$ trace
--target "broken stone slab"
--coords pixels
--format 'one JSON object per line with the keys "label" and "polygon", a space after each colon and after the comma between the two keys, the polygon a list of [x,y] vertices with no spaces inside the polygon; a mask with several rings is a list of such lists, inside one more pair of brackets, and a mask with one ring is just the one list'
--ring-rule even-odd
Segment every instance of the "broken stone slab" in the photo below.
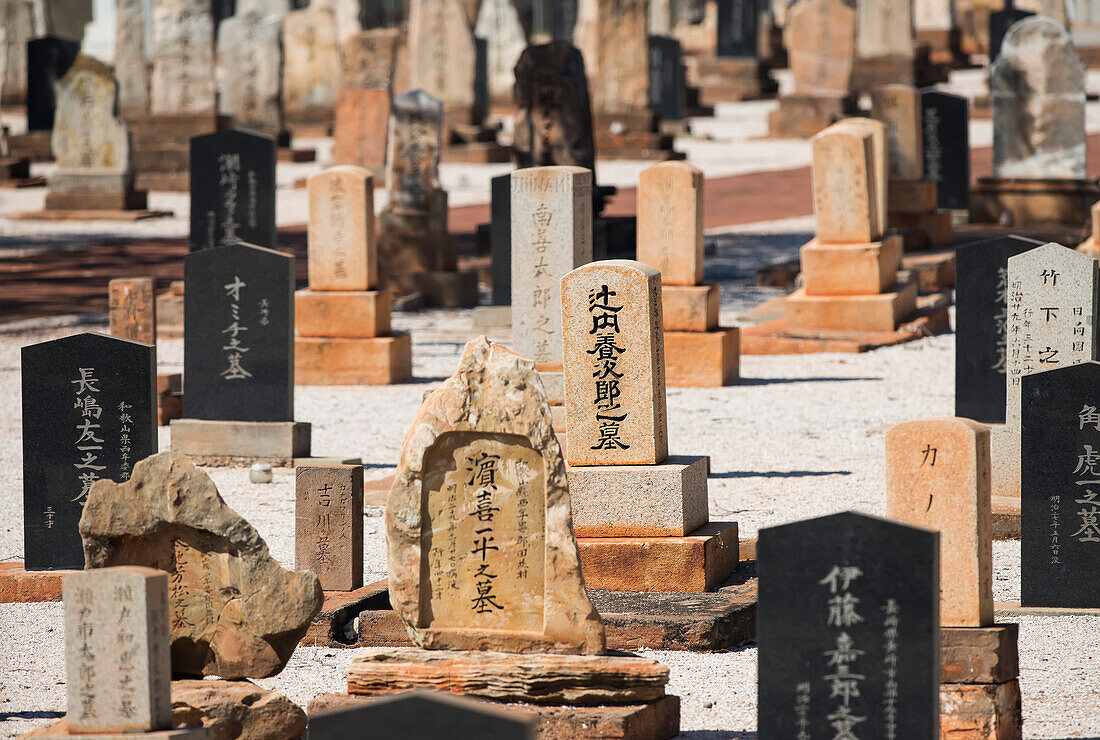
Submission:
{"label": "broken stone slab", "polygon": [[300,738],[306,726],[306,716],[303,710],[283,695],[263,689],[249,681],[199,680],[173,680],[171,687],[172,711],[172,723],[177,726],[203,726],[211,732],[213,740],[294,740]]}
{"label": "broken stone slab", "polygon": [[282,568],[270,555],[266,543],[249,523],[225,504],[211,479],[184,458],[163,452],[138,462],[129,481],[120,484],[105,479],[92,486],[80,523],[87,569],[123,565],[144,565],[169,572],[173,675],[180,676],[216,675],[226,679],[271,677],[281,671],[323,604],[323,593],[317,577],[309,571],[297,573]]}

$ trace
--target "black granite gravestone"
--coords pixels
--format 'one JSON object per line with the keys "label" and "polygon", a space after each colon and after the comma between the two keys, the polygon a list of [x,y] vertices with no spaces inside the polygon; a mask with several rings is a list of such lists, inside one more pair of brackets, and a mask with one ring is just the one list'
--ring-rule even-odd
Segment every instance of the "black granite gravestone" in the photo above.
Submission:
{"label": "black granite gravestone", "polygon": [[238,129],[221,131],[192,138],[190,150],[190,190],[191,196],[190,247],[192,251],[242,242],[272,249],[276,244],[275,211],[275,174],[277,150],[275,141],[270,137]]}
{"label": "black granite gravestone", "polygon": [[1100,570],[1100,395],[1100,363],[1093,361],[1022,377],[1021,456],[1021,601],[1023,606],[1075,608],[1100,608],[1100,581],[1095,576]]}
{"label": "black granite gravestone", "polygon": [[362,0],[360,7],[360,24],[363,31],[377,28],[396,28],[400,26],[405,17],[404,3],[400,0]]}
{"label": "black granite gravestone", "polygon": [[577,21],[578,6],[579,0],[558,0],[553,4],[552,19],[552,37],[554,41],[562,41],[572,43],[575,28]]}
{"label": "black granite gravestone", "polygon": [[59,81],[71,67],[80,51],[80,43],[52,36],[48,36],[27,41],[27,97],[26,102],[27,130],[32,131],[47,131],[53,129],[56,106],[55,83]]}
{"label": "black granite gravestone", "polygon": [[293,332],[294,257],[272,250],[241,244],[191,252],[184,259],[186,292],[185,311],[184,375],[185,381],[184,416],[191,419],[249,421],[293,421],[294,375]]}
{"label": "black granite gravestone", "polygon": [[651,106],[661,120],[677,121],[682,119],[686,92],[685,74],[683,65],[681,44],[677,39],[663,36],[649,36],[649,50],[650,100]]}
{"label": "black granite gravestone", "polygon": [[1034,14],[1034,13],[1016,8],[1007,3],[1005,9],[991,13],[989,17],[989,52],[988,56],[990,65],[997,59],[1005,36],[1010,28],[1017,22]]}
{"label": "black granite gravestone", "polygon": [[1005,236],[959,246],[956,251],[955,390],[955,415],[984,423],[1006,423],[1006,407],[1008,296],[1008,258],[1041,246],[1041,242],[1014,236]]}
{"label": "black granite gravestone", "polygon": [[759,45],[758,34],[759,28],[760,0],[719,0],[717,4],[717,28],[716,39],[717,45],[716,56],[724,57],[754,58],[758,56]]}
{"label": "black granite gravestone", "polygon": [[937,206],[944,209],[965,210],[969,209],[970,179],[970,153],[968,133],[968,100],[964,97],[929,89],[921,91],[923,156],[925,179],[937,183]]}
{"label": "black granite gravestone", "polygon": [[834,737],[939,739],[940,731],[939,533],[850,512],[760,530],[758,544],[759,600],[757,609],[758,651],[758,733],[761,738]]}
{"label": "black granite gravestone", "polygon": [[491,199],[490,250],[492,266],[492,305],[511,305],[511,196],[510,173],[491,178]]}
{"label": "black granite gravestone", "polygon": [[456,696],[418,691],[392,696],[380,697],[353,708],[310,716],[307,727],[307,740],[341,740],[363,736],[363,728],[369,727],[371,740],[469,740],[480,739],[505,740],[536,740],[536,722],[523,713],[509,711],[499,705]]}
{"label": "black granite gravestone", "polygon": [[128,481],[135,463],[158,452],[155,349],[150,345],[96,333],[84,333],[21,348],[24,521],[24,550],[27,570],[82,569],[85,559],[77,524],[94,480]]}

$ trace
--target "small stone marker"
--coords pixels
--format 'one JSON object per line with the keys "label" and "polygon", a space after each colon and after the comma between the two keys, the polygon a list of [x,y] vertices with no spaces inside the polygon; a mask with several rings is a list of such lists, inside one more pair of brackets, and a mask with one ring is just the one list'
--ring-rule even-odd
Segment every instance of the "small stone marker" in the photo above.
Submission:
{"label": "small stone marker", "polygon": [[1061,178],[1082,179],[1086,177],[1085,98],[1085,69],[1074,49],[1068,31],[1045,16],[1022,19],[1007,32],[1000,55],[992,66],[990,75],[994,125],[993,154],[993,176],[999,178]]}
{"label": "small stone marker", "polygon": [[911,421],[893,426],[886,434],[887,515],[906,524],[940,531],[941,607],[941,625],[948,627],[979,627],[993,625],[992,566],[992,517],[990,497],[990,429],[969,419],[946,418]]}
{"label": "small stone marker", "polygon": [[374,222],[373,177],[364,168],[349,165],[337,165],[310,177],[308,181],[309,205],[308,256],[310,290],[374,290],[378,281],[377,247],[375,241]]}
{"label": "small stone marker", "polygon": [[785,31],[796,94],[823,96],[843,96],[848,94],[855,48],[856,11],[841,0],[802,0],[789,9]]}
{"label": "small stone marker", "polygon": [[925,179],[937,184],[937,207],[954,210],[967,210],[969,206],[970,172],[969,121],[968,102],[965,97],[933,90],[925,90],[920,93],[922,132],[923,171]]}
{"label": "small stone marker", "polygon": [[540,370],[558,371],[562,369],[562,317],[561,280],[567,273],[592,260],[592,172],[574,165],[517,169],[511,175],[512,321],[515,350],[534,361]]}
{"label": "small stone marker", "polygon": [[85,564],[77,524],[94,481],[104,478],[127,481],[136,463],[157,451],[155,350],[152,346],[95,333],[85,333],[24,347],[21,351],[24,529],[24,550],[27,570],[81,569]]}
{"label": "small stone marker", "polygon": [[86,571],[67,576],[63,582],[67,708],[66,721],[70,733],[110,733],[145,732],[170,729],[172,722],[168,590],[168,574],[162,571],[139,566],[124,566]]}
{"label": "small stone marker", "polygon": [[[923,180],[923,163],[920,95],[916,89],[907,85],[893,84],[877,88],[872,95],[874,118],[886,123],[888,162],[888,175],[890,179],[909,180]],[[883,5],[892,4],[887,1]]]}
{"label": "small stone marker", "polygon": [[536,721],[518,713],[510,712],[489,702],[425,691],[415,691],[393,696],[385,696],[353,708],[312,715],[308,721],[308,736],[310,740],[342,740],[360,733],[364,727],[370,727],[374,740],[409,740],[413,738],[491,738],[495,740],[537,740]]}
{"label": "small stone marker", "polygon": [[130,164],[129,136],[125,124],[114,116],[116,86],[110,68],[90,57],[79,55],[56,87],[57,103],[56,119],[51,138],[51,147],[59,172],[51,178],[51,189],[61,187],[62,180],[76,182],[97,179],[110,180],[115,189],[121,189],[127,180]]}
{"label": "small stone marker", "polygon": [[310,570],[316,574],[324,591],[351,591],[363,586],[363,467],[355,465],[333,465],[329,466],[304,466],[296,469],[295,548],[295,571]]}
{"label": "small stone marker", "polygon": [[873,149],[873,136],[870,132],[838,127],[821,132],[813,138],[813,174],[814,210],[817,217],[816,237],[822,243],[865,243],[877,241],[880,237]]}
{"label": "small stone marker", "polygon": [[294,257],[276,251],[242,244],[190,252],[184,260],[187,300],[185,304],[184,376],[186,380],[183,415],[190,419],[252,421],[292,421],[294,392],[293,326]]}
{"label": "small stone marker", "polygon": [[215,24],[209,0],[156,0],[152,17],[152,25],[154,45],[150,101],[151,112],[155,115],[186,113],[208,113],[215,110],[217,94],[215,68]]}
{"label": "small stone marker", "polygon": [[116,278],[109,282],[109,310],[110,332],[112,336],[118,337],[148,344],[156,344],[156,323],[155,282],[154,278]]}
{"label": "small stone marker", "polygon": [[938,739],[940,731],[940,583],[937,533],[855,513],[847,512],[760,530],[758,543],[759,599],[757,610],[759,665],[758,732],[762,738],[833,737],[842,732],[862,738],[914,737]]}
{"label": "small stone marker", "polygon": [[955,415],[988,424],[1004,424],[1006,417],[1006,380],[1008,364],[1008,298],[1009,292],[1008,259],[1043,245],[1039,242],[1014,236],[1008,236],[960,246],[956,249],[955,386]]}
{"label": "small stone marker", "polygon": [[1094,576],[1100,566],[1100,415],[1100,363],[1092,361],[1023,378],[1021,525],[1021,605],[1069,608],[1100,608],[1100,584]]}
{"label": "small stone marker", "polygon": [[570,500],[564,462],[554,434],[547,399],[532,363],[510,350],[481,338],[468,342],[456,373],[424,401],[406,437],[386,512],[390,600],[418,647],[434,649],[601,654],[605,651],[604,627],[585,591],[576,542],[570,524]]}
{"label": "small stone marker", "polygon": [[661,463],[667,456],[667,427],[660,272],[647,265],[627,259],[594,262],[573,270],[561,280],[562,324],[564,349],[565,393],[569,433],[568,460],[571,465],[641,465]]}
{"label": "small stone marker", "polygon": [[276,247],[275,206],[275,172],[277,148],[271,137],[240,130],[226,130],[195,137],[191,141],[190,164],[190,247],[192,251],[243,243],[269,248]]}
{"label": "small stone marker", "polygon": [[513,159],[517,168],[557,165],[571,165],[595,170],[595,150],[592,115],[585,62],[579,50],[564,41],[531,46],[524,51],[515,69],[514,101],[517,110],[513,148]]}
{"label": "small stone marker", "polygon": [[460,0],[409,0],[408,5],[408,45],[410,56],[410,80],[412,88],[419,88],[442,102],[446,111],[460,117],[463,123],[474,123],[475,81],[477,53],[471,22]]}
{"label": "small stone marker", "polygon": [[717,40],[716,55],[720,57],[757,58],[759,51],[759,22],[761,14],[761,3],[757,0],[720,0],[717,4]]}
{"label": "small stone marker", "polygon": [[282,24],[283,68],[282,72],[283,84],[282,95],[284,110],[288,116],[312,116],[326,110],[330,116],[337,102],[337,91],[340,85],[340,39],[336,16],[332,8],[316,3],[287,14]]}
{"label": "small stone marker", "polygon": [[662,284],[677,285],[697,285],[702,283],[704,270],[703,189],[703,175],[701,170],[685,162],[665,162],[647,168],[638,176],[637,205],[637,260],[659,270]]}
{"label": "small stone marker", "polygon": [[237,14],[219,23],[217,34],[217,48],[220,71],[218,104],[220,113],[232,118],[234,126],[274,137],[280,136],[284,128],[280,96],[281,92],[280,72],[282,65],[281,29],[282,19],[279,15],[266,15],[258,8],[243,10],[239,8]]}
{"label": "small stone marker", "polygon": [[26,44],[27,64],[27,131],[45,131],[52,130],[54,126],[54,115],[56,107],[55,84],[62,79],[75,60],[80,51],[80,44],[69,40],[51,36],[31,40]]}

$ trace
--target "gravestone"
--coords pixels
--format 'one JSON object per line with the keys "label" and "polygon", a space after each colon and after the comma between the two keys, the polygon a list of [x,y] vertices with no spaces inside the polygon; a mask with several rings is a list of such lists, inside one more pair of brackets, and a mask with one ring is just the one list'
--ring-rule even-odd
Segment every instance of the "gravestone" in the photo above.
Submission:
{"label": "gravestone", "polygon": [[80,44],[70,40],[54,37],[45,37],[31,40],[27,44],[27,130],[33,131],[51,130],[54,125],[54,116],[56,107],[55,84],[62,79],[80,52]]}
{"label": "gravestone", "polygon": [[415,90],[393,97],[387,157],[387,189],[390,197],[389,208],[426,212],[433,209],[434,195],[439,188],[439,167],[442,151],[443,108],[442,103],[423,90]]}
{"label": "gravestone", "polygon": [[397,28],[405,19],[405,8],[406,4],[404,0],[362,0],[361,5],[360,24],[363,30],[383,28]]}
{"label": "gravestone", "polygon": [[813,138],[813,176],[814,210],[817,219],[816,239],[824,243],[866,243],[878,240],[880,219],[877,210],[876,178],[874,168],[873,135],[868,131],[839,127],[824,131]]}
{"label": "gravestone", "polygon": [[325,591],[352,591],[363,586],[363,467],[358,465],[299,466],[295,471],[296,491],[295,522],[295,571],[308,570],[316,574]]}
{"label": "gravestone", "polygon": [[687,162],[666,162],[643,170],[639,177],[637,194],[638,232],[637,247],[638,261],[654,267],[660,272],[662,284],[694,286],[702,283],[704,274],[703,187],[703,172]]}
{"label": "gravestone", "polygon": [[1100,499],[1097,492],[1100,475],[1100,418],[1096,415],[1100,404],[1100,363],[1090,361],[1023,378],[1021,524],[1021,605],[1069,608],[1100,608],[1100,583],[1092,576],[1100,566]]}
{"label": "gravestone", "polygon": [[492,270],[492,306],[510,306],[512,297],[511,292],[512,255],[511,244],[511,175],[507,173],[491,179],[491,200],[490,247]]}
{"label": "gravestone", "polygon": [[577,23],[580,0],[558,0],[552,3],[552,36],[553,40],[572,44],[574,40],[574,33]]}
{"label": "gravestone", "polygon": [[649,105],[648,45],[646,0],[590,0],[590,5],[581,4],[590,12],[580,14],[575,32],[575,45],[581,50],[588,73],[593,107],[597,113],[609,115],[645,112]]}
{"label": "gravestone", "polygon": [[1001,52],[991,69],[991,89],[993,112],[993,175],[997,178],[1059,178],[1082,179],[1086,176],[1085,100],[1085,70],[1073,47],[1070,37],[1066,30],[1047,17],[1026,18],[1013,26],[1005,36]]}
{"label": "gravestone", "polygon": [[343,43],[341,58],[341,87],[345,89],[380,88],[392,89],[394,85],[394,77],[398,54],[403,46],[401,32],[390,27],[359,32]]}
{"label": "gravestone", "polygon": [[169,636],[168,573],[136,565],[90,570],[65,577],[63,582],[65,662],[67,706],[66,725],[70,733],[104,733],[147,732],[170,729],[172,722],[170,641]]}
{"label": "gravestone", "polygon": [[468,18],[460,0],[409,0],[408,45],[410,56],[410,82],[412,87],[421,89],[441,101],[448,116],[454,116],[462,123],[474,123],[479,117],[476,110],[475,79],[477,64],[477,53],[474,36]]}
{"label": "gravestone", "polygon": [[877,88],[872,94],[872,106],[874,118],[886,124],[888,163],[888,177],[892,180],[923,180],[923,166],[921,112],[920,96],[916,89],[907,85],[893,84]]}
{"label": "gravestone", "polygon": [[29,41],[45,32],[36,18],[34,3],[29,0],[4,0],[0,5],[0,24],[5,30],[7,36],[5,74],[3,81],[3,101],[14,103],[22,103],[26,101],[28,80],[27,50]]}
{"label": "gravestone", "polygon": [[561,279],[562,332],[566,407],[570,440],[568,458],[570,465],[657,465],[668,456],[661,275],[654,267],[630,260],[612,260],[589,263],[574,270]]}
{"label": "gravestone", "polygon": [[939,534],[856,513],[847,512],[760,530],[758,543],[759,599],[757,608],[758,678],[758,732],[761,737],[832,737],[839,733],[869,738],[905,737],[938,738],[940,734],[940,611]]}
{"label": "gravestone", "polygon": [[374,225],[373,179],[368,172],[356,166],[338,165],[310,177],[308,181],[309,206],[308,247],[308,277],[310,290],[365,291],[376,289],[378,282],[378,264]]}
{"label": "gravestone", "polygon": [[155,280],[151,278],[115,278],[109,282],[109,312],[110,332],[112,336],[118,337],[148,344],[156,344],[156,319]]}
{"label": "gravestone", "polygon": [[386,511],[389,599],[417,646],[426,649],[604,654],[604,626],[585,591],[576,542],[570,524],[570,497],[561,450],[554,433],[547,398],[532,361],[482,337],[467,344],[455,375],[430,394],[419,409],[404,443]]}
{"label": "gravestone", "polygon": [[859,0],[856,4],[858,12],[856,52],[859,58],[868,59],[872,58],[896,56],[912,58],[914,53],[911,0]]}
{"label": "gravestone", "polygon": [[878,216],[878,234],[885,234],[887,227],[888,192],[887,138],[885,122],[871,118],[859,117],[847,117],[833,126],[850,126],[871,136],[872,159],[873,165],[875,189],[875,205]]}
{"label": "gravestone", "polygon": [[486,42],[487,83],[489,96],[492,101],[506,103],[511,102],[515,82],[514,69],[527,44],[527,40],[518,10],[512,0],[482,0],[474,35]]}
{"label": "gravestone", "polygon": [[190,419],[246,421],[293,421],[294,379],[293,326],[294,257],[274,251],[245,244],[197,250],[183,258],[187,299],[185,303],[184,372],[185,379],[184,416]]}
{"label": "gravestone", "polygon": [[955,24],[954,17],[954,0],[913,0],[913,20],[914,28],[918,31],[950,31]]}
{"label": "gravestone", "polygon": [[391,111],[391,90],[387,87],[364,87],[355,89],[341,89],[338,94],[333,139],[332,162],[338,165],[357,165],[368,169],[380,178],[384,178],[386,161],[387,133]]}
{"label": "gravestone", "polygon": [[231,118],[234,126],[247,129],[277,138],[284,130],[280,93],[281,89],[280,71],[282,67],[281,25],[282,20],[279,15],[264,15],[258,7],[243,13],[239,7],[237,14],[222,21],[218,29],[217,47],[220,70],[218,105],[219,113]]}
{"label": "gravestone", "polygon": [[676,38],[661,36],[650,36],[649,43],[650,105],[661,120],[676,121],[683,119],[686,93],[686,83],[680,42]]}
{"label": "gravestone", "polygon": [[332,8],[321,5],[313,5],[287,14],[282,24],[283,65],[282,70],[282,88],[283,109],[287,116],[317,116],[335,109],[340,81],[340,40],[336,16]]}
{"label": "gravestone", "polygon": [[856,12],[841,0],[805,0],[794,5],[789,13],[785,33],[790,68],[794,76],[795,94],[834,96],[848,95],[855,48]]}
{"label": "gravestone", "polygon": [[969,209],[970,174],[969,119],[968,102],[965,97],[942,92],[931,88],[920,92],[923,164],[924,178],[937,184],[937,208],[954,210],[965,210]]}
{"label": "gravestone", "polygon": [[992,585],[992,536],[990,436],[989,429],[969,419],[945,418],[910,421],[892,427],[886,434],[887,510],[889,518],[940,532],[941,625],[948,627],[980,627],[992,625],[994,620]]}
{"label": "gravestone", "polygon": [[146,11],[150,4],[145,0],[117,0],[114,68],[119,88],[118,105],[120,114],[127,117],[141,116],[149,113],[150,99],[146,36],[147,26],[152,19],[146,17]]}
{"label": "gravestone", "polygon": [[989,48],[988,57],[991,65],[999,58],[1005,36],[1011,27],[1024,18],[1033,17],[1034,13],[1014,7],[1008,6],[1001,10],[989,14]]}
{"label": "gravestone", "polygon": [[563,165],[573,165],[595,171],[595,149],[592,114],[584,59],[579,50],[565,42],[555,42],[550,44],[531,46],[523,53],[516,68],[515,103],[517,111],[513,147],[513,162],[517,168]]}
{"label": "gravestone", "polygon": [[759,0],[718,0],[717,5],[717,42],[716,53],[718,57],[757,58],[759,50],[759,25],[761,9]]}
{"label": "gravestone", "polygon": [[208,0],[155,0],[152,21],[154,44],[150,104],[152,115],[212,113],[216,108],[217,89],[215,71],[214,20]]}
{"label": "gravestone", "polygon": [[364,727],[371,727],[372,740],[409,740],[413,738],[491,738],[495,740],[536,740],[536,723],[518,713],[506,711],[488,702],[434,692],[416,691],[380,698],[353,708],[310,716],[308,723],[309,740],[342,740],[360,733]]}
{"label": "gravestone", "polygon": [[21,348],[24,521],[24,550],[27,570],[82,569],[84,556],[77,525],[93,482],[100,479],[127,480],[136,462],[157,452],[155,349],[148,345],[95,333],[84,333]]}
{"label": "gravestone", "polygon": [[959,246],[956,251],[956,288],[955,415],[988,424],[1004,424],[1006,419],[1006,381],[1009,362],[1008,351],[1008,298],[1009,292],[1008,259],[1041,246],[1041,242],[1014,236],[1006,236]]}
{"label": "gravestone", "polygon": [[240,130],[224,130],[192,138],[190,152],[190,251],[231,245],[242,242],[273,249],[276,244],[275,203],[275,176],[277,148],[271,137]]}
{"label": "gravestone", "polygon": [[563,368],[561,279],[568,273],[592,260],[592,173],[580,167],[559,166],[527,168],[515,171],[511,174],[512,320],[514,344],[517,351],[533,360],[538,368],[553,372]]}

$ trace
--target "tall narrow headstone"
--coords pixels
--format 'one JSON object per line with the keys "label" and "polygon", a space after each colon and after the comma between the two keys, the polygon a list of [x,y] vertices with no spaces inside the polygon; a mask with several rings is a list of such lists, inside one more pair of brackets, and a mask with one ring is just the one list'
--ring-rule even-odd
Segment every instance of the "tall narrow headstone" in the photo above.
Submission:
{"label": "tall narrow headstone", "polygon": [[483,0],[474,31],[475,36],[486,41],[487,49],[488,90],[491,101],[510,102],[515,81],[514,71],[516,64],[528,44],[519,13],[513,0]]}
{"label": "tall narrow headstone", "polygon": [[27,45],[30,40],[46,32],[35,16],[35,9],[33,0],[4,0],[0,5],[0,24],[4,27],[7,37],[5,75],[3,82],[3,98],[5,102],[21,103],[26,101],[28,80]]}
{"label": "tall narrow headstone", "polygon": [[981,627],[993,624],[991,470],[989,429],[969,419],[946,418],[910,421],[892,427],[886,435],[887,511],[889,517],[914,526],[940,531],[941,625],[951,627]]}
{"label": "tall narrow headstone", "polygon": [[300,466],[295,472],[296,497],[295,516],[295,570],[309,570],[315,573],[325,591],[350,591],[363,587],[363,467],[358,465]]}
{"label": "tall narrow headstone", "polygon": [[989,26],[988,30],[989,40],[989,51],[988,55],[991,65],[999,58],[1005,36],[1011,27],[1021,20],[1033,16],[1032,12],[1011,6],[1006,4],[1005,8],[989,14]]}
{"label": "tall narrow headstone", "polygon": [[564,41],[530,47],[524,52],[516,66],[515,104],[517,111],[513,149],[513,161],[517,168],[538,166],[569,165],[595,170],[595,149],[591,103],[589,96],[585,62],[579,50]]}
{"label": "tall narrow headstone", "polygon": [[866,133],[870,134],[875,188],[875,205],[878,218],[878,234],[885,234],[887,229],[888,189],[888,161],[886,124],[882,121],[873,118],[859,117],[845,118],[834,126],[849,126]]}
{"label": "tall narrow headstone", "polygon": [[651,106],[661,120],[675,121],[683,119],[686,93],[686,85],[681,44],[676,38],[663,36],[651,36],[649,42],[650,80],[650,100]]}
{"label": "tall narrow headstone", "polygon": [[921,100],[917,89],[906,85],[895,84],[884,86],[875,90],[872,95],[874,118],[884,122],[886,126],[889,179],[908,180],[923,180],[922,130],[921,123]]}
{"label": "tall narrow headstone", "polygon": [[409,0],[408,42],[410,53],[410,86],[423,90],[442,102],[446,114],[469,124],[479,117],[476,110],[475,79],[477,63],[477,53],[473,31],[460,0]]}
{"label": "tall narrow headstone", "polygon": [[969,208],[970,174],[969,119],[968,102],[965,97],[930,89],[920,93],[923,165],[925,179],[937,184],[937,208],[955,210],[965,210]]}
{"label": "tall narrow headstone", "polygon": [[434,193],[439,189],[439,168],[442,152],[443,105],[424,90],[414,90],[394,97],[390,122],[386,183],[391,207],[410,210],[427,211],[432,210]]}
{"label": "tall narrow headstone", "polygon": [[511,174],[512,272],[512,324],[515,349],[533,360],[540,370],[561,371],[563,362],[561,280],[567,273],[592,260],[592,173],[578,166],[530,167]]}
{"label": "tall narrow headstone", "polygon": [[859,242],[866,243],[879,240],[880,234],[874,163],[873,136],[870,132],[838,127],[824,131],[813,138],[813,177],[814,209],[817,220],[816,234],[819,241],[829,243]]}
{"label": "tall narrow headstone", "polygon": [[156,344],[156,317],[155,282],[154,278],[117,278],[109,282],[109,318],[111,335],[147,344]]}
{"label": "tall narrow headstone", "polygon": [[647,110],[649,105],[648,44],[647,22],[648,14],[645,0],[581,0],[582,9],[575,34],[576,44],[583,54],[588,73],[593,107],[598,114],[616,114],[637,113]]}
{"label": "tall narrow headstone", "polygon": [[666,162],[646,169],[639,175],[638,188],[637,254],[638,261],[654,267],[661,273],[661,283],[672,285],[701,285],[704,276],[703,179],[702,171],[686,162]]}
{"label": "tall narrow headstone", "polygon": [[862,738],[914,737],[932,739],[940,737],[940,586],[938,533],[850,512],[760,530],[757,553],[759,576],[758,629],[758,731],[761,737],[835,737],[839,733]]}
{"label": "tall narrow headstone", "polygon": [[29,131],[51,130],[54,125],[54,116],[56,107],[55,86],[72,65],[80,51],[80,44],[52,36],[30,40],[27,45],[27,127]]}
{"label": "tall narrow headstone", "polygon": [[859,0],[856,4],[858,10],[857,39],[856,49],[858,57],[865,59],[896,56],[912,58],[914,54],[912,14],[912,0]]}
{"label": "tall narrow headstone", "polygon": [[492,270],[492,304],[498,306],[510,306],[512,298],[511,291],[512,269],[511,231],[512,227],[511,216],[511,174],[507,173],[493,178],[491,182],[491,202],[490,247]]}
{"label": "tall narrow headstone", "polygon": [[761,12],[761,3],[757,0],[718,0],[717,5],[717,56],[721,57],[756,58],[759,52],[759,24]]}
{"label": "tall narrow headstone", "polygon": [[63,582],[65,663],[67,704],[66,725],[70,733],[139,733],[170,729],[172,722],[168,574],[156,569],[137,566],[120,566],[90,570],[65,577]]}
{"label": "tall narrow headstone", "polygon": [[234,126],[247,129],[277,138],[284,130],[281,100],[281,84],[280,73],[282,68],[281,19],[278,15],[264,15],[258,7],[243,13],[238,7],[238,13],[222,22],[218,28],[217,48],[220,68],[218,104],[219,112],[231,118]]}
{"label": "tall narrow headstone", "polygon": [[308,251],[309,284],[310,290],[365,291],[374,289],[378,282],[378,265],[374,226],[373,179],[367,171],[359,167],[343,165],[332,167],[308,178],[309,206]]}
{"label": "tall narrow headstone", "polygon": [[1009,362],[1008,352],[1009,290],[1008,259],[1041,246],[1041,242],[1014,236],[1007,236],[959,246],[956,252],[956,288],[955,415],[987,424],[1004,424],[1006,419],[1006,379]]}
{"label": "tall narrow headstone", "polygon": [[392,106],[391,90],[387,87],[364,87],[355,89],[341,89],[338,95],[333,134],[332,163],[339,165],[357,165],[368,169],[379,177],[383,178],[386,161],[387,133]]}
{"label": "tall narrow headstone", "polygon": [[1035,17],[1025,19],[1014,25],[1006,35],[1000,54],[991,69],[991,91],[993,111],[993,176],[999,178],[1059,178],[1082,179],[1086,176],[1085,96],[1085,70],[1073,47],[1069,34],[1064,28],[1048,18]]}
{"label": "tall narrow headstone", "polygon": [[796,94],[836,96],[848,95],[855,50],[856,12],[841,0],[805,0],[795,4],[790,11],[785,29],[786,45],[789,51],[790,67],[793,74]]}
{"label": "tall narrow headstone", "polygon": [[84,554],[77,525],[92,485],[98,479],[128,480],[136,462],[157,452],[155,349],[149,345],[93,333],[85,333],[24,347],[21,352],[23,451],[24,550],[27,570],[82,569]]}
{"label": "tall narrow headstone", "polygon": [[340,79],[340,40],[335,14],[331,8],[323,5],[313,5],[288,13],[282,24],[283,65],[282,70],[282,95],[284,111],[289,118],[298,116],[327,118],[336,105]]}
{"label": "tall narrow headstone", "polygon": [[146,18],[146,11],[149,6],[148,0],[117,0],[114,68],[119,87],[118,100],[120,114],[124,116],[140,116],[149,113],[150,97],[146,35],[146,29],[152,18]]}
{"label": "tall narrow headstone", "polygon": [[244,244],[191,251],[183,260],[188,299],[185,303],[184,372],[185,379],[184,416],[189,419],[245,421],[294,421],[294,382],[293,325],[294,257],[279,252]]}
{"label": "tall narrow headstone", "polygon": [[275,205],[275,174],[277,149],[273,138],[240,130],[226,130],[195,137],[191,140],[190,163],[190,247],[192,251],[243,242],[273,249],[276,244]]}
{"label": "tall narrow headstone", "polygon": [[150,102],[153,115],[207,113],[215,111],[217,94],[215,69],[214,20],[208,0],[154,0],[153,29],[154,47]]}

